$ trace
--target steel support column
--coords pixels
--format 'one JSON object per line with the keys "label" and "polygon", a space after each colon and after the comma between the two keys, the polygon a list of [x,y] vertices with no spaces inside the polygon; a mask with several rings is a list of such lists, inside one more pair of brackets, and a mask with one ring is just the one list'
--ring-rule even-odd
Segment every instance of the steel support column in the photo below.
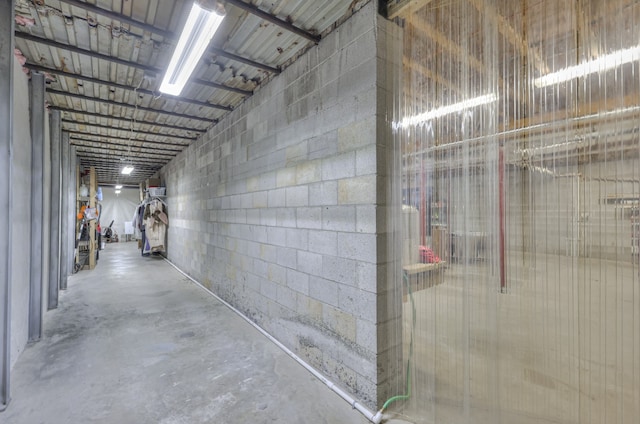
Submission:
{"label": "steel support column", "polygon": [[43,253],[42,245],[44,240],[43,227],[45,214],[44,205],[44,192],[43,187],[44,183],[45,109],[45,86],[44,75],[39,73],[33,73],[30,82],[30,120],[32,145],[31,154],[31,227],[32,231],[30,242],[31,255],[30,262],[29,321],[28,338],[30,342],[36,341],[41,338],[42,326]]}
{"label": "steel support column", "polygon": [[61,223],[61,157],[60,157],[62,137],[61,124],[61,116],[60,112],[55,110],[51,112],[50,130],[51,170],[50,180],[51,204],[49,243],[50,247],[48,301],[48,310],[57,308],[60,283],[60,259],[61,233],[60,229]]}
{"label": "steel support column", "polygon": [[70,158],[69,134],[63,131],[61,141],[61,183],[60,187],[61,199],[60,251],[59,280],[59,290],[66,290],[67,286],[67,279],[71,270],[68,266],[68,259],[70,255],[68,247],[69,221],[68,217],[71,211],[69,203],[69,199],[70,183],[69,179],[70,175],[69,168],[71,167]]}
{"label": "steel support column", "polygon": [[10,374],[11,360],[10,356],[11,326],[11,245],[11,182],[13,125],[14,37],[14,0],[2,0],[0,8],[0,76],[0,134],[0,233],[4,239],[0,243],[0,411],[5,410],[10,400]]}
{"label": "steel support column", "polygon": [[73,273],[75,262],[75,258],[76,220],[77,222],[76,213],[77,213],[76,208],[77,186],[76,179],[78,178],[77,173],[77,165],[79,165],[77,154],[76,147],[70,145],[70,138],[68,133],[66,133],[67,143],[70,147],[70,157],[69,182],[68,201],[69,209],[67,217],[69,221],[67,244],[69,253],[69,257],[67,259],[69,275]]}

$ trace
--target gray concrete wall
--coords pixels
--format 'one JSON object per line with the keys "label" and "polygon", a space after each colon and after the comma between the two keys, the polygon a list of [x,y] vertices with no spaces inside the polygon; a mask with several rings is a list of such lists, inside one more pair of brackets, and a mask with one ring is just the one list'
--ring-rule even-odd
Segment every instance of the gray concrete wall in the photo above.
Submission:
{"label": "gray concrete wall", "polygon": [[29,275],[30,241],[31,233],[30,229],[31,191],[31,142],[29,116],[28,78],[22,71],[17,60],[14,64],[14,135],[12,157],[12,216],[11,229],[12,233],[11,260],[12,273],[11,278],[12,289],[11,310],[11,364],[13,365],[25,347],[28,338],[29,306]]}
{"label": "gray concrete wall", "polygon": [[[606,198],[633,195],[640,197],[638,162],[635,158],[623,160],[596,162],[564,167],[557,173],[563,177],[556,177],[538,172],[511,170],[508,180],[508,234],[509,248],[517,250],[534,250],[540,253],[568,256],[575,254],[586,257],[597,257],[614,260],[631,261],[631,223],[628,207],[608,203]],[[522,196],[523,190],[529,202],[528,207]]]}
{"label": "gray concrete wall", "polygon": [[120,242],[124,240],[124,230],[125,222],[131,221],[135,210],[140,201],[139,189],[131,189],[123,188],[120,194],[115,194],[115,189],[112,187],[102,187],[103,196],[101,218],[100,222],[104,233],[104,229],[108,227],[112,220],[114,221],[112,228],[116,231],[120,238]]}
{"label": "gray concrete wall", "polygon": [[385,237],[378,232],[379,207],[386,202],[386,191],[377,189],[387,181],[379,172],[384,165],[385,141],[376,128],[385,112],[377,109],[378,98],[388,80],[378,81],[378,72],[384,72],[386,57],[378,53],[378,24],[382,26],[373,1],[241,105],[162,170],[160,174],[167,187],[169,211],[168,256],[173,262],[244,313],[319,370],[374,407],[378,401],[377,322],[386,321],[376,309],[378,292],[385,279],[377,274],[385,255]]}

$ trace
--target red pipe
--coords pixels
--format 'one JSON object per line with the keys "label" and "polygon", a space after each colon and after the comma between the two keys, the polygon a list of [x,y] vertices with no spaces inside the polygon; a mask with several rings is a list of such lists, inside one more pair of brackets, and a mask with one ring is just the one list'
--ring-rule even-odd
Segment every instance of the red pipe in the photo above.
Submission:
{"label": "red pipe", "polygon": [[423,169],[421,178],[420,201],[420,244],[426,247],[426,221],[427,217],[426,212],[427,208],[426,199],[426,175]]}
{"label": "red pipe", "polygon": [[505,270],[506,266],[505,261],[505,208],[506,210],[505,198],[504,175],[505,175],[504,152],[502,146],[499,151],[498,171],[499,185],[499,254],[500,262],[499,266],[500,270],[500,284],[501,292],[506,292],[506,274]]}

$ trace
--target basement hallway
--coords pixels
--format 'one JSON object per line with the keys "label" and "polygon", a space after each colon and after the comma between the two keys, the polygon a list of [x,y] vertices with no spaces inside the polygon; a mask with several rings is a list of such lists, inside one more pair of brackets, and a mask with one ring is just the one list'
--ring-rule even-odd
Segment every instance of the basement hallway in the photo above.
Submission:
{"label": "basement hallway", "polygon": [[0,422],[9,424],[144,423],[178,424],[195,423],[366,423],[366,419],[249,324],[161,259],[141,257],[135,243],[113,243],[101,252],[97,267],[92,271],[81,271],[69,278],[68,290],[61,292],[59,308],[46,314],[42,341],[26,347],[13,370],[11,401],[7,410],[0,414]]}

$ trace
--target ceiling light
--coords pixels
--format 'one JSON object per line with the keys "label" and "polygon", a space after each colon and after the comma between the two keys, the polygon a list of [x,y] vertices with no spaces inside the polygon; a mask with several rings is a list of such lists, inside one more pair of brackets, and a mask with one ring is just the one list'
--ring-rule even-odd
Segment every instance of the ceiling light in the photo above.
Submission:
{"label": "ceiling light", "polygon": [[223,7],[216,3],[216,10],[208,10],[203,8],[196,3],[194,3],[188,17],[184,28],[174,51],[168,68],[161,85],[160,90],[163,93],[176,96],[180,95],[182,90],[221,23],[225,15]]}
{"label": "ceiling light", "polygon": [[539,88],[557,84],[598,72],[606,71],[640,59],[640,46],[636,46],[631,48],[617,51],[583,63],[565,68],[555,72],[540,77],[533,80],[534,85]]}
{"label": "ceiling light", "polygon": [[497,101],[498,97],[494,94],[485,95],[470,99],[450,105],[438,108],[416,115],[403,118],[399,126],[402,127],[407,127],[420,124],[443,116],[490,103]]}
{"label": "ceiling light", "polygon": [[115,188],[117,190],[119,190],[123,188],[123,186],[121,185],[116,185]]}
{"label": "ceiling light", "polygon": [[134,169],[134,167],[130,165],[127,165],[123,167],[121,172],[126,175],[130,175]]}
{"label": "ceiling light", "polygon": [[121,192],[121,190],[115,190],[115,194],[120,194]]}

